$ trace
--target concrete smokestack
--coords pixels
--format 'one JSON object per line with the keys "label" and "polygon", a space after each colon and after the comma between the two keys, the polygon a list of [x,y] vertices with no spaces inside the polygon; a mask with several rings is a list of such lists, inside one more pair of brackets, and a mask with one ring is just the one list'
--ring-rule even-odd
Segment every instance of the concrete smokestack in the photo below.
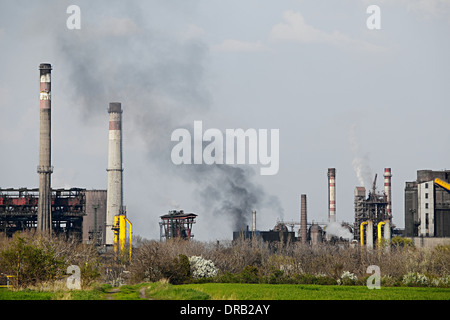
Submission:
{"label": "concrete smokestack", "polygon": [[114,218],[116,215],[123,214],[123,193],[122,178],[123,174],[122,161],[122,114],[121,103],[113,102],[109,104],[108,114],[109,112],[109,138],[108,159],[107,178],[108,176],[107,189],[107,207],[106,226],[105,245],[114,245],[114,232],[112,228],[114,225]]}
{"label": "concrete smokestack", "polygon": [[336,214],[335,216],[336,211],[335,190],[335,181],[336,169],[334,168],[328,168],[328,218],[329,222],[335,222],[336,220]]}
{"label": "concrete smokestack", "polygon": [[252,232],[255,232],[256,230],[256,210],[253,210],[252,213]]}
{"label": "concrete smokestack", "polygon": [[301,243],[306,244],[307,242],[307,199],[306,194],[302,194],[301,197],[301,210],[300,225],[301,223],[300,231]]}
{"label": "concrete smokestack", "polygon": [[392,216],[391,197],[391,176],[392,176],[391,172],[391,168],[385,168],[384,171],[384,191],[386,195],[387,199],[387,213],[388,217],[391,217]]}
{"label": "concrete smokestack", "polygon": [[40,149],[39,164],[37,170],[39,177],[39,195],[37,221],[37,230],[45,234],[51,234],[52,223],[51,202],[51,176],[53,169],[51,165],[51,72],[52,68],[50,64],[46,63],[42,63],[39,67],[40,73]]}

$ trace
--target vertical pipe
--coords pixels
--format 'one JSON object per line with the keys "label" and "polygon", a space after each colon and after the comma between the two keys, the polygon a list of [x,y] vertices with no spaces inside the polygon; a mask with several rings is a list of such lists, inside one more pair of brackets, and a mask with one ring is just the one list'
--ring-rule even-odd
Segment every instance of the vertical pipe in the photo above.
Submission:
{"label": "vertical pipe", "polygon": [[378,248],[381,248],[382,243],[382,233],[381,229],[383,225],[385,226],[385,230],[384,231],[386,235],[386,223],[384,221],[380,221],[379,223],[378,221],[377,230],[378,246]]}
{"label": "vertical pipe", "polygon": [[368,220],[367,222],[366,239],[366,247],[369,249],[373,249],[373,222],[372,220]]}
{"label": "vertical pipe", "polygon": [[106,245],[112,245],[114,242],[114,233],[112,229],[114,222],[114,217],[123,213],[123,196],[122,177],[123,173],[122,162],[122,114],[121,103],[114,102],[109,104],[109,137],[108,160],[107,174],[108,178],[107,193],[107,203],[106,234],[105,241]]}
{"label": "vertical pipe", "polygon": [[360,244],[362,248],[364,245],[364,225],[367,225],[368,223],[369,222],[365,221],[360,224]]}
{"label": "vertical pipe", "polygon": [[301,223],[300,231],[301,243],[306,244],[307,242],[307,199],[306,194],[302,194],[301,197],[301,210],[300,225]]}
{"label": "vertical pipe", "polygon": [[39,175],[39,198],[38,203],[37,226],[38,231],[48,235],[52,234],[51,233],[52,220],[51,203],[52,198],[51,193],[51,174],[53,170],[51,163],[51,72],[52,68],[50,64],[43,63],[39,65],[40,75],[40,148],[39,165],[37,171]]}
{"label": "vertical pipe", "polygon": [[391,176],[392,176],[391,172],[391,168],[385,168],[384,171],[384,191],[386,195],[387,199],[387,217],[390,218],[392,217],[391,196]]}
{"label": "vertical pipe", "polygon": [[335,189],[335,181],[336,169],[334,168],[329,168],[328,171],[328,221],[331,222],[335,222],[336,220],[336,215],[335,217],[336,210]]}

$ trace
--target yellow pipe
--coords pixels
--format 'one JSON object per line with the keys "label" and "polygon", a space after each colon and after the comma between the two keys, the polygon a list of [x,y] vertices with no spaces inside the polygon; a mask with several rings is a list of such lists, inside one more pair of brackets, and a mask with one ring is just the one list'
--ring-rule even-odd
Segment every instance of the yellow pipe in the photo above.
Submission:
{"label": "yellow pipe", "polygon": [[131,262],[132,248],[132,224],[126,217],[125,219],[129,226],[129,254],[130,260]]}
{"label": "yellow pipe", "polygon": [[364,245],[364,225],[367,225],[368,223],[369,222],[365,221],[360,224],[360,239],[361,247],[365,246]]}
{"label": "yellow pipe", "polygon": [[378,236],[377,234],[378,238],[378,246],[380,249],[381,245],[381,238],[382,240],[381,233],[381,226],[386,224],[386,223],[382,221],[383,222],[379,222],[378,225]]}
{"label": "yellow pipe", "polygon": [[437,178],[433,181],[437,184],[441,186],[449,191],[450,191],[450,184],[438,178]]}

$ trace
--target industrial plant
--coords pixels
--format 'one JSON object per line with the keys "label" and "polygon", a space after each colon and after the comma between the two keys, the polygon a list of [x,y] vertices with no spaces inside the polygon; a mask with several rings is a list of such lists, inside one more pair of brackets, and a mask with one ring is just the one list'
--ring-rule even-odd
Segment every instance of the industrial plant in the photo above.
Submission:
{"label": "industrial plant", "polygon": [[[122,125],[123,108],[120,102],[111,102],[107,111],[109,116],[106,190],[89,190],[82,188],[55,189],[51,187],[51,177],[53,170],[51,159],[51,76],[52,66],[46,62],[39,65],[40,79],[40,122],[39,163],[37,169],[39,180],[39,188],[0,188],[0,233],[12,236],[16,231],[33,230],[46,235],[59,235],[71,240],[94,244],[106,250],[110,248],[118,252],[127,250],[130,255],[132,246],[132,223],[128,218],[126,208],[123,202]],[[289,221],[276,221],[274,228],[266,231],[257,229],[257,211],[247,212],[252,221],[251,227],[233,232],[233,241],[241,238],[282,243],[300,242],[305,245],[317,245],[324,242],[357,245],[369,249],[388,246],[393,236],[398,235],[418,239],[416,245],[432,245],[450,236],[450,170],[439,171],[425,170],[417,170],[417,180],[405,184],[405,230],[397,229],[393,224],[391,177],[391,168],[384,168],[384,187],[382,191],[377,190],[377,175],[375,175],[371,190],[366,190],[365,186],[356,186],[354,190],[354,222],[338,223],[336,213],[336,168],[327,168],[327,186],[324,180],[324,192],[328,193],[328,214],[327,221],[317,222],[308,222],[307,194],[300,194],[300,209],[299,220]],[[161,215],[159,224],[161,241],[178,238],[190,241],[194,238],[193,227],[199,215],[181,210],[170,210],[167,214]]]}
{"label": "industrial plant", "polygon": [[[233,240],[242,239],[258,239],[265,242],[294,242],[298,241],[304,244],[316,245],[320,243],[346,243],[350,245],[359,245],[363,248],[371,249],[384,247],[388,247],[393,236],[418,237],[417,245],[421,246],[434,245],[446,241],[445,237],[450,237],[450,185],[449,181],[450,171],[418,170],[417,175],[417,180],[413,182],[406,182],[405,195],[405,229],[395,228],[392,222],[392,213],[391,168],[384,168],[384,191],[377,191],[377,173],[375,175],[372,187],[366,195],[366,188],[362,186],[355,187],[354,196],[354,224],[345,222],[336,223],[336,168],[328,168],[328,221],[307,223],[307,195],[302,193],[300,204],[300,221],[278,221],[273,229],[268,231],[261,231],[256,229],[256,211],[252,211],[252,228],[233,232]],[[294,230],[297,226],[298,233],[296,237]],[[341,232],[336,232],[336,226]]]}
{"label": "industrial plant", "polygon": [[40,122],[39,163],[37,170],[39,177],[39,188],[12,188],[0,189],[0,231],[8,236],[12,236],[16,231],[33,230],[45,235],[59,235],[71,240],[87,243],[93,243],[106,249],[125,250],[126,241],[130,251],[132,246],[131,223],[127,218],[125,208],[123,204],[122,159],[122,143],[121,104],[117,102],[110,103],[108,111],[109,115],[109,141],[107,179],[107,190],[87,190],[83,188],[55,189],[51,188],[51,176],[53,169],[51,162],[51,76],[52,66],[46,62],[39,65],[40,77]]}

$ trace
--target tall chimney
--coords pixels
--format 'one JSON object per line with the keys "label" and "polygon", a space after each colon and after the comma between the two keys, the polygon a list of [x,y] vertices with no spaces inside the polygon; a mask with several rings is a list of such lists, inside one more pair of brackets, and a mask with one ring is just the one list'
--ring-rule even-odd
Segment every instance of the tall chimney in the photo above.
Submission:
{"label": "tall chimney", "polygon": [[252,213],[252,232],[255,232],[256,230],[256,210],[253,210]]}
{"label": "tall chimney", "polygon": [[40,135],[39,164],[37,170],[39,177],[39,195],[37,221],[37,230],[45,234],[50,235],[52,226],[51,200],[51,176],[53,169],[51,165],[51,71],[52,69],[51,64],[43,63],[39,65],[40,75]]}
{"label": "tall chimney", "polygon": [[307,199],[306,194],[302,194],[301,197],[301,214],[300,225],[301,223],[300,231],[301,243],[306,244],[307,242]]}
{"label": "tall chimney", "polygon": [[385,168],[384,171],[384,191],[386,195],[387,199],[387,213],[388,217],[391,217],[392,216],[391,197],[391,176],[392,176],[391,172],[391,168]]}
{"label": "tall chimney", "polygon": [[107,189],[107,207],[106,226],[105,245],[114,245],[114,232],[112,228],[114,225],[114,218],[116,215],[123,214],[123,196],[122,177],[123,173],[122,162],[122,114],[121,103],[117,102],[113,102],[109,104],[108,114],[109,112],[109,138],[108,159],[107,178],[108,176]]}
{"label": "tall chimney", "polygon": [[335,215],[336,211],[335,190],[335,179],[336,169],[334,168],[328,168],[328,221],[330,222],[334,222],[336,221],[336,217]]}

